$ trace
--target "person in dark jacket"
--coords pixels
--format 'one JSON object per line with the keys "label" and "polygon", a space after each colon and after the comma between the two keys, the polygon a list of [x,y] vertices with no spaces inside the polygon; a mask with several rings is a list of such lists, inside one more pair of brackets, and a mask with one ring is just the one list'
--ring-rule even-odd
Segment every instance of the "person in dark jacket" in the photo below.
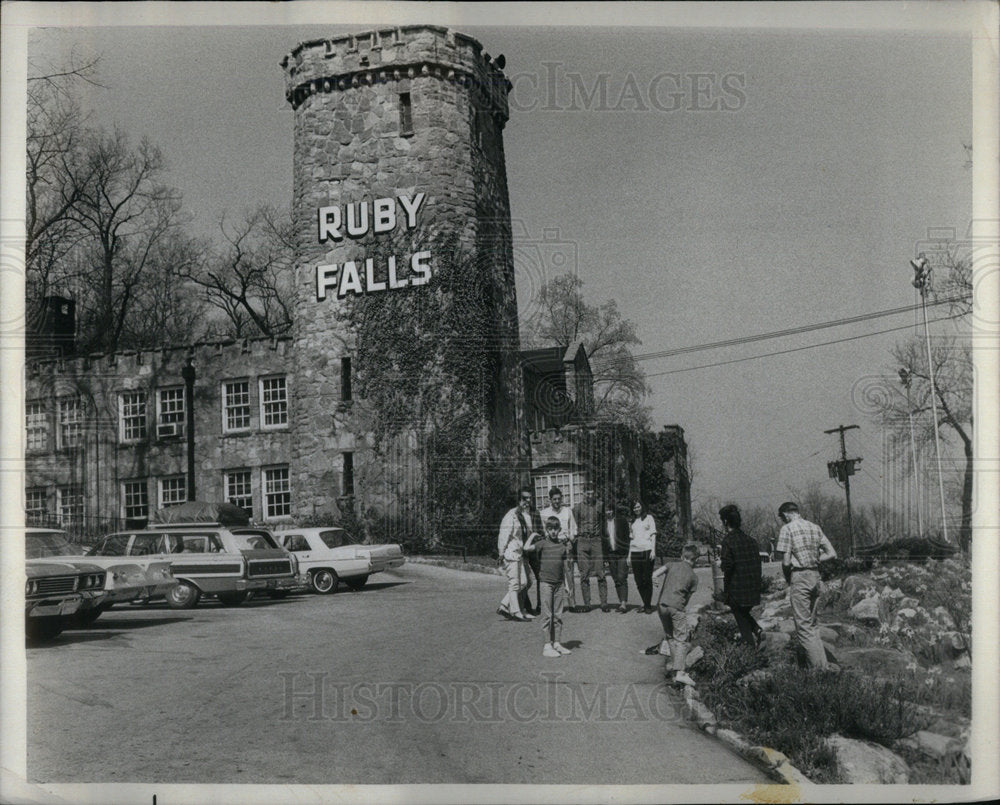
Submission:
{"label": "person in dark jacket", "polygon": [[720,509],[719,516],[726,531],[721,550],[721,567],[724,578],[723,602],[731,608],[743,641],[746,645],[759,645],[762,638],[762,630],[749,611],[760,602],[761,584],[761,562],[757,544],[741,530],[741,516],[737,506],[730,504]]}
{"label": "person in dark jacket", "polygon": [[605,508],[605,521],[602,535],[603,541],[603,554],[607,561],[619,602],[618,613],[627,613],[628,588],[628,567],[630,528],[623,509],[619,509],[612,503],[608,503]]}

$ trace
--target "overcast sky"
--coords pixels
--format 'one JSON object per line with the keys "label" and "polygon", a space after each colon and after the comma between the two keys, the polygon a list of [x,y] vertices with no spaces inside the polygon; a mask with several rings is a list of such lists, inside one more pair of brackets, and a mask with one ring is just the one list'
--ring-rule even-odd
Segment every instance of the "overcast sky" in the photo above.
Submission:
{"label": "overcast sky", "polygon": [[[493,27],[455,22],[453,27],[477,37],[491,54],[504,53],[515,88],[505,142],[512,217],[523,224],[527,244],[551,234],[579,272],[589,302],[614,299],[642,338],[641,355],[834,320],[916,303],[908,262],[932,229],[964,235],[972,217],[972,178],[963,144],[972,143],[971,39],[959,31],[929,27],[879,31],[676,28],[664,10],[662,28]],[[352,31],[337,22],[320,26],[47,29],[31,35],[30,54],[36,64],[57,64],[71,51],[101,55],[100,80],[106,86],[86,98],[98,121],[159,144],[170,164],[170,176],[201,233],[210,233],[219,215],[263,202],[286,206],[291,199],[293,113],[285,101],[280,59],[302,40]],[[707,368],[706,364],[802,347],[915,323],[912,313],[732,348],[641,361],[653,390],[649,399],[655,424],[681,424],[695,455],[695,500],[710,496],[772,508],[814,479],[832,494],[842,494],[825,469],[840,447],[824,430],[848,423],[862,426],[847,435],[848,452],[865,458],[852,490],[861,503],[879,501],[881,433],[856,400],[881,371],[893,372],[890,347],[916,329]],[[529,310],[539,271],[526,264],[517,266],[521,310]],[[596,95],[570,108],[573,82]]]}

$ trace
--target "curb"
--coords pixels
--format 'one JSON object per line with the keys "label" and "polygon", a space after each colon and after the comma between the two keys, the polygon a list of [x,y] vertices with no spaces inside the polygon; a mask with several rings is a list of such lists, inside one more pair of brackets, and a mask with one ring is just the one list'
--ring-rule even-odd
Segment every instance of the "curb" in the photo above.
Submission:
{"label": "curb", "polygon": [[500,576],[504,575],[500,569],[472,563],[467,563],[460,560],[442,559],[420,556],[406,556],[406,563],[421,564],[442,567],[466,572],[495,575]]}
{"label": "curb", "polygon": [[697,698],[696,692],[691,687],[685,687],[684,700],[688,715],[702,730],[718,739],[730,749],[745,759],[753,763],[778,782],[799,787],[812,785],[811,781],[792,765],[788,757],[779,751],[767,747],[752,745],[737,733],[731,730],[718,727],[718,722],[709,708]]}

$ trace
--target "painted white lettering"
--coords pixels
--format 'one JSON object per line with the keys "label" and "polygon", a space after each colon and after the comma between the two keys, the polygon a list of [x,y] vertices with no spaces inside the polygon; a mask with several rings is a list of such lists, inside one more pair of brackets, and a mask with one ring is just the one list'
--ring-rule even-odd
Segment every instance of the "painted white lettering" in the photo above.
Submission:
{"label": "painted white lettering", "polygon": [[366,258],[365,262],[366,268],[366,292],[370,293],[386,290],[386,282],[376,282],[374,275],[374,262],[373,258]]}
{"label": "painted white lettering", "polygon": [[398,199],[405,211],[407,216],[407,228],[412,229],[416,227],[416,215],[425,198],[425,193],[421,192],[411,199],[406,196],[399,196]]}
{"label": "painted white lettering", "polygon": [[327,291],[335,289],[337,284],[338,264],[328,264],[316,266],[316,297],[317,301],[321,301],[327,298]]}
{"label": "painted white lettering", "polygon": [[431,256],[431,251],[421,251],[412,255],[411,260],[411,269],[414,276],[410,277],[410,282],[415,286],[426,284],[431,279],[431,267],[429,263]]}
{"label": "painted white lettering", "polygon": [[395,200],[391,198],[381,198],[374,201],[373,224],[373,229],[374,233],[382,233],[392,231],[396,225],[396,209]]}
{"label": "painted white lettering", "polygon": [[349,261],[344,263],[340,276],[340,282],[337,294],[339,299],[344,299],[349,292],[359,295],[363,294],[364,291],[355,261]]}
{"label": "painted white lettering", "polygon": [[405,278],[401,280],[397,279],[396,266],[396,260],[395,256],[390,256],[387,258],[388,270],[388,288],[393,290],[406,287],[409,285],[409,280]]}
{"label": "painted white lettering", "polygon": [[327,239],[332,237],[335,240],[341,240],[344,236],[340,233],[341,221],[341,212],[340,208],[336,206],[330,207],[322,207],[318,209],[318,239],[320,243],[326,242]]}
{"label": "painted white lettering", "polygon": [[346,208],[346,212],[347,234],[353,237],[360,237],[367,233],[369,219],[367,202],[362,202],[356,205],[352,204],[348,204]]}

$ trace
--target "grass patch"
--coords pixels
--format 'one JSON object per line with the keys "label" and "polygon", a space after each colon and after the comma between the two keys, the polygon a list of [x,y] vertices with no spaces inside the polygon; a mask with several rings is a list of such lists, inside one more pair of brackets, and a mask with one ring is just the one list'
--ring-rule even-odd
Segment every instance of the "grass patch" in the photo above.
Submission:
{"label": "grass patch", "polygon": [[[915,705],[918,683],[908,678],[877,679],[847,671],[837,675],[798,668],[789,652],[766,654],[732,642],[729,619],[704,616],[695,635],[706,655],[694,670],[703,699],[722,724],[748,737],[752,742],[782,751],[808,776],[818,782],[835,782],[834,753],[825,746],[824,739],[836,733],[852,738],[868,740],[891,748],[893,742],[928,726],[931,719]],[[766,667],[767,674],[753,673]]]}

